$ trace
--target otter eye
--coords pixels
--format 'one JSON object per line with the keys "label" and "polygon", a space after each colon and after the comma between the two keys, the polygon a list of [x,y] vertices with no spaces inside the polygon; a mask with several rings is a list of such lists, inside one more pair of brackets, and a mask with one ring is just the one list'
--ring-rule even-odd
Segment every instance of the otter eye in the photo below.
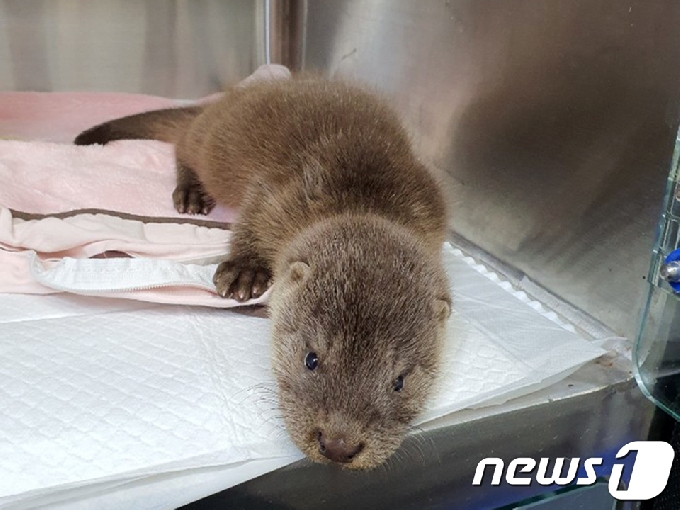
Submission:
{"label": "otter eye", "polygon": [[313,352],[309,352],[306,356],[305,360],[305,364],[308,369],[313,371],[317,368],[318,364],[318,358],[317,354]]}
{"label": "otter eye", "polygon": [[393,383],[393,387],[394,391],[398,392],[402,390],[403,388],[404,383],[404,379],[402,375],[400,375],[395,379]]}

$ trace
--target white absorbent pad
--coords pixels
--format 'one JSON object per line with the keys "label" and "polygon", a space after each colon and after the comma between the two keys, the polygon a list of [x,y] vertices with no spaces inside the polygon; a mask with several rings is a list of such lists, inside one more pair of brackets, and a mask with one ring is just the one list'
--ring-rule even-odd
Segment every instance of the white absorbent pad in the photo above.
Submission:
{"label": "white absorbent pad", "polygon": [[[274,383],[269,367],[269,320],[218,309],[164,305],[66,294],[53,296],[0,296],[0,508],[32,508],[49,503],[53,508],[134,508],[138,510],[169,508],[202,496],[200,489],[218,491],[302,458],[286,434],[272,398]],[[419,421],[424,422],[465,408],[496,404],[547,386],[604,353],[538,304],[459,251],[447,246],[443,254],[453,290],[454,312],[450,320],[440,390]],[[160,475],[175,480],[161,498],[151,490]],[[128,499],[114,496],[116,487],[127,487]],[[219,477],[204,470],[219,467]],[[210,274],[215,266],[204,268]]]}

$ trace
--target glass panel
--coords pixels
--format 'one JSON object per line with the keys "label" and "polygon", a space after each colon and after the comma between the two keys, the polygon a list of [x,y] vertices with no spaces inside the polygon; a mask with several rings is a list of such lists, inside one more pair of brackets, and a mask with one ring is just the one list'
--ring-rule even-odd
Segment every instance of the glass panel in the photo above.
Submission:
{"label": "glass panel", "polygon": [[[635,375],[642,391],[653,401],[677,419],[680,419],[680,241],[680,184],[678,178],[678,159],[680,155],[680,138],[676,138],[676,147],[666,189],[661,219],[647,278],[649,289],[640,325],[639,333],[634,352]],[[677,267],[672,263],[674,259],[678,260]]]}

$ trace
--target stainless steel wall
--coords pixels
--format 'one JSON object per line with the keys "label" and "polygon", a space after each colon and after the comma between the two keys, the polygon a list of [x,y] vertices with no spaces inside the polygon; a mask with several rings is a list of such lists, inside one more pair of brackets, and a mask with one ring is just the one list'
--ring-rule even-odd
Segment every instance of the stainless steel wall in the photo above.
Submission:
{"label": "stainless steel wall", "polygon": [[195,98],[221,89],[224,84],[241,79],[265,61],[265,0],[0,0],[0,90],[61,91],[108,91],[145,93],[177,98]]}
{"label": "stainless steel wall", "polygon": [[224,83],[243,77],[267,60],[352,76],[374,83],[390,94],[413,127],[422,155],[451,174],[454,185],[454,228],[459,234],[624,335],[633,335],[653,238],[679,116],[680,78],[680,3],[675,0],[360,0],[0,0],[0,90],[98,90],[148,93],[182,98],[197,97],[217,90]]}
{"label": "stainless steel wall", "polygon": [[515,0],[511,1],[475,0],[315,0],[306,2],[306,28],[302,42],[304,66],[367,79],[392,94],[414,127],[424,155],[451,175],[454,185],[454,228],[458,233],[622,334],[634,335],[647,270],[677,126],[680,97],[680,3],[675,0]]}

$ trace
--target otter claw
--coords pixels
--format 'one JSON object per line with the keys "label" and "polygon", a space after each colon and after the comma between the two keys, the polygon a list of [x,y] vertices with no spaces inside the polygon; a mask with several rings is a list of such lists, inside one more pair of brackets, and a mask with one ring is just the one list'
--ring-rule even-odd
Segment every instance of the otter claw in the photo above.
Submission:
{"label": "otter claw", "polygon": [[215,205],[214,200],[206,193],[200,185],[190,185],[188,186],[178,186],[173,192],[173,202],[176,210],[182,214],[186,213],[194,215],[199,214],[208,215]]}
{"label": "otter claw", "polygon": [[225,261],[220,264],[217,269],[213,278],[213,281],[217,289],[217,293],[224,298],[231,298],[244,303],[252,298],[257,298],[264,294],[271,285],[271,274],[268,269],[261,267],[255,267],[250,264],[241,264],[231,261]]}

